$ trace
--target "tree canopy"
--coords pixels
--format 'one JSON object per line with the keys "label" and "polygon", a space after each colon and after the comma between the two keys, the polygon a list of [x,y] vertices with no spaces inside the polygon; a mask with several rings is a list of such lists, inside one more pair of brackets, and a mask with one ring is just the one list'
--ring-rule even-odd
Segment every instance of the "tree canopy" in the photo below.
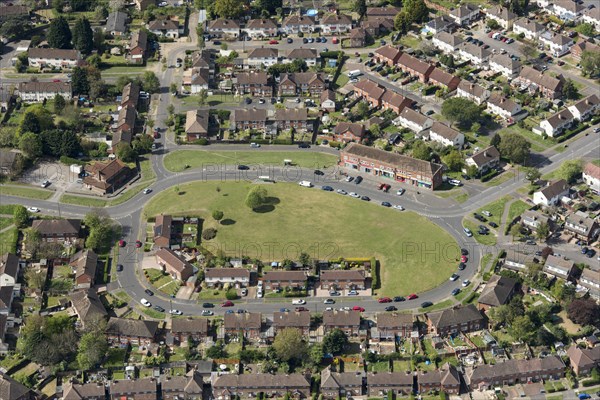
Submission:
{"label": "tree canopy", "polygon": [[293,360],[301,360],[306,354],[307,347],[301,331],[295,328],[285,328],[277,333],[273,345],[278,357],[282,360],[286,362]]}
{"label": "tree canopy", "polygon": [[267,192],[265,188],[258,186],[254,186],[249,192],[246,197],[245,202],[246,206],[254,210],[258,209],[261,206],[265,204],[267,197]]}
{"label": "tree canopy", "polygon": [[442,105],[441,114],[453,123],[457,123],[459,127],[466,129],[470,128],[473,123],[479,121],[481,114],[481,110],[478,105],[472,101],[462,97],[454,97],[445,101]]}
{"label": "tree canopy", "polygon": [[324,337],[322,344],[323,352],[335,355],[339,355],[343,352],[349,341],[347,336],[342,330],[338,329],[333,329],[329,334]]}
{"label": "tree canopy", "polygon": [[569,183],[573,183],[579,178],[583,171],[583,165],[582,160],[576,159],[574,160],[567,160],[563,162],[559,168],[558,173],[561,178],[565,180]]}
{"label": "tree canopy", "polygon": [[600,76],[600,52],[584,51],[582,53],[580,64],[582,68],[582,72],[586,75],[593,78],[599,76]]}
{"label": "tree canopy", "polygon": [[230,19],[237,18],[241,15],[243,8],[244,2],[237,0],[216,0],[214,3],[214,11],[218,16],[222,18],[226,18]]}
{"label": "tree canopy", "polygon": [[508,159],[513,163],[524,164],[527,160],[530,154],[530,150],[531,144],[522,136],[516,133],[509,133],[504,135],[499,146],[499,150],[502,156]]}
{"label": "tree canopy", "polygon": [[420,140],[413,142],[412,151],[412,157],[423,160],[427,160],[427,161],[431,159],[431,148],[424,142]]}
{"label": "tree canopy", "polygon": [[93,48],[93,33],[88,19],[84,17],[78,19],[75,23],[72,34],[73,43],[73,47],[78,50],[85,55],[90,54]]}
{"label": "tree canopy", "polygon": [[65,49],[71,48],[71,43],[72,35],[67,20],[63,16],[59,16],[51,21],[46,36],[48,43],[52,48]]}
{"label": "tree canopy", "polygon": [[578,99],[580,96],[579,90],[571,79],[567,79],[564,84],[563,87],[562,92],[565,97],[566,98],[571,100]]}
{"label": "tree canopy", "polygon": [[591,325],[596,327],[600,327],[600,306],[592,299],[587,298],[583,299],[576,299],[571,302],[567,308],[568,317],[574,322],[581,325]]}
{"label": "tree canopy", "polygon": [[150,71],[145,71],[142,77],[142,86],[145,91],[149,93],[155,93],[159,91],[160,89],[160,82],[158,78],[154,72]]}

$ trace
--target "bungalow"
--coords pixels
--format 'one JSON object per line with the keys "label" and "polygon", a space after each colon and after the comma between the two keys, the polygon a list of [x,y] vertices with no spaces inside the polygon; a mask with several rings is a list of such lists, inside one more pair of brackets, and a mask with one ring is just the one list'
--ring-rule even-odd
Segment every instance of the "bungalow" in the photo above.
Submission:
{"label": "bungalow", "polygon": [[489,66],[492,71],[500,73],[508,78],[512,78],[518,75],[520,70],[521,66],[520,62],[513,59],[506,54],[496,54],[492,55],[489,61]]}
{"label": "bungalow", "polygon": [[46,68],[57,69],[71,69],[79,65],[82,56],[78,50],[60,49],[36,48],[32,48],[28,50],[28,62],[30,67],[38,68],[42,69]]}
{"label": "bungalow", "polygon": [[284,63],[290,63],[296,60],[304,60],[309,67],[316,66],[319,59],[318,53],[316,49],[312,49],[304,48],[300,47],[292,50],[288,53],[287,57],[284,61]]}
{"label": "bungalow", "polygon": [[431,128],[433,121],[432,119],[408,107],[405,107],[394,121],[394,124],[399,125],[405,128],[409,129],[415,133],[419,133],[427,129]]}
{"label": "bungalow", "polygon": [[341,151],[339,165],[357,171],[382,177],[394,179],[397,182],[401,182],[424,188],[428,188],[434,190],[442,184],[442,166],[438,164],[433,163],[398,154],[392,153],[355,143],[351,143]]}
{"label": "bungalow", "polygon": [[478,6],[474,4],[469,3],[465,3],[459,7],[454,9],[449,12],[449,17],[454,20],[455,24],[460,25],[468,25],[478,19],[480,15],[480,10]]}
{"label": "bungalow", "polygon": [[50,243],[54,242],[63,243],[75,243],[79,237],[79,235],[81,228],[81,220],[77,219],[37,219],[32,221],[32,229],[37,231],[40,235],[41,241]]}
{"label": "bungalow", "polygon": [[373,372],[369,372],[367,375],[367,380],[368,396],[374,398],[383,398],[389,396],[388,393],[392,393],[395,396],[405,396],[411,394],[413,391],[413,375],[405,372],[381,372],[377,373]]}
{"label": "bungalow", "polygon": [[258,68],[267,68],[276,64],[279,62],[279,57],[277,48],[268,47],[268,48],[263,47],[259,47],[253,49],[248,56],[247,63],[249,67]]}
{"label": "bungalow", "polygon": [[568,107],[569,112],[570,111],[574,118],[580,121],[584,121],[597,113],[600,109],[600,100],[597,95],[593,94],[583,99]]}
{"label": "bungalow", "polygon": [[505,7],[496,6],[490,8],[486,10],[486,18],[492,20],[496,21],[502,28],[508,30],[512,29],[513,24],[517,17],[518,16]]}
{"label": "bungalow", "polygon": [[573,21],[577,19],[581,14],[585,7],[577,2],[572,0],[555,0],[549,8],[549,11],[564,21]]}
{"label": "bungalow", "polygon": [[331,310],[323,312],[323,329],[325,335],[336,329],[342,330],[348,337],[357,336],[359,333],[361,316],[359,311],[349,310],[351,311]]}
{"label": "bungalow", "polygon": [[506,255],[503,262],[503,268],[509,269],[518,272],[523,272],[527,271],[528,265],[533,263],[534,255],[520,253],[513,249],[509,249],[506,251]]}
{"label": "bungalow", "polygon": [[127,57],[130,63],[138,64],[142,64],[145,62],[145,58],[147,50],[147,32],[144,30],[140,30],[133,33],[129,42],[128,51],[128,55]]}
{"label": "bungalow", "polygon": [[352,28],[352,19],[350,16],[343,14],[331,14],[321,19],[320,24],[321,31],[325,34],[341,34],[349,32]]}
{"label": "bungalow", "polygon": [[402,71],[414,77],[417,77],[420,82],[423,83],[427,82],[430,74],[434,68],[434,66],[418,59],[404,52],[398,60],[398,65]]}
{"label": "bungalow", "polygon": [[586,183],[595,194],[600,194],[600,167],[592,163],[587,163],[584,168],[582,176],[584,183]]}
{"label": "bungalow", "polygon": [[499,275],[492,275],[492,276],[485,285],[478,299],[477,308],[481,310],[486,311],[491,308],[507,304],[515,294],[517,290],[518,283],[515,279],[501,276]]}
{"label": "bungalow", "polygon": [[207,268],[205,271],[205,281],[208,287],[222,286],[225,284],[229,284],[238,287],[247,287],[250,283],[250,271],[244,268]]}
{"label": "bungalow", "polygon": [[252,19],[247,22],[244,28],[242,28],[242,32],[246,33],[246,35],[255,39],[258,39],[277,36],[278,31],[277,24],[273,20],[269,19],[264,19]]}
{"label": "bungalow", "polygon": [[253,72],[251,73],[238,73],[233,80],[233,84],[234,90],[237,95],[246,95],[248,94],[255,97],[271,97],[273,93],[273,88],[270,83],[268,74],[264,72]]}
{"label": "bungalow", "polygon": [[18,94],[22,101],[27,103],[32,102],[42,102],[46,100],[54,99],[56,95],[63,97],[67,102],[71,100],[72,96],[72,87],[70,82],[48,82],[30,81],[28,82],[20,82],[18,88]]}
{"label": "bungalow", "polygon": [[158,392],[157,381],[154,377],[150,378],[130,379],[112,381],[109,386],[110,400],[121,400],[125,399],[142,400],[152,400],[156,398]]}
{"label": "bungalow", "polygon": [[245,313],[229,313],[224,315],[223,327],[225,335],[232,337],[236,337],[240,334],[243,334],[246,339],[251,340],[259,340],[263,322],[261,313],[255,313],[247,312]]}
{"label": "bungalow", "polygon": [[336,96],[334,91],[330,89],[329,89],[322,91],[321,98],[321,102],[320,106],[321,110],[329,112],[335,112],[336,108]]}
{"label": "bungalow", "polygon": [[209,110],[189,110],[186,114],[185,132],[188,143],[202,138],[208,138],[209,122]]}
{"label": "bungalow", "polygon": [[537,41],[542,33],[546,31],[545,26],[538,23],[534,21],[524,18],[520,18],[514,22],[513,26],[513,30],[515,34],[519,35],[522,33],[526,39],[530,40]]}
{"label": "bungalow", "polygon": [[64,400],[106,400],[106,389],[103,383],[92,382],[81,384],[69,381],[63,384],[63,391],[61,399]]}
{"label": "bungalow", "polygon": [[453,75],[446,72],[439,68],[435,67],[431,72],[429,76],[429,82],[431,85],[435,85],[447,92],[453,92],[458,86],[461,80],[459,77]]}
{"label": "bungalow", "polygon": [[19,257],[13,254],[9,253],[4,253],[0,258],[0,287],[8,286],[13,287],[20,287],[20,283],[17,283],[18,278],[21,268]]}
{"label": "bungalow", "polygon": [[454,19],[447,15],[443,14],[443,15],[437,17],[431,20],[426,24],[424,29],[429,33],[435,35],[441,32],[448,32],[455,28],[455,24]]}
{"label": "bungalow", "polygon": [[343,122],[338,122],[334,129],[333,134],[335,140],[341,142],[345,143],[354,142],[361,142],[366,132],[364,124],[357,123]]}
{"label": "bungalow", "polygon": [[450,334],[454,334],[459,332],[466,333],[477,331],[485,328],[487,324],[485,318],[477,308],[472,304],[463,307],[459,306],[454,308],[441,311],[428,313],[426,314],[428,331],[429,333],[440,336],[445,336]]}
{"label": "bungalow", "polygon": [[568,215],[565,222],[565,231],[566,231],[578,239],[583,241],[584,243],[589,244],[593,242],[597,239],[600,232],[600,228],[598,222],[582,211],[577,211]]}
{"label": "bungalow", "polygon": [[534,192],[533,199],[533,203],[536,205],[541,205],[547,207],[558,204],[560,198],[568,193],[570,187],[565,180],[561,179],[551,182],[549,182],[547,186],[538,191]]}
{"label": "bungalow", "polygon": [[234,110],[231,117],[232,119],[232,124],[235,130],[263,130],[266,128],[267,116],[267,109],[262,109],[251,108],[247,109],[238,109]]}
{"label": "bungalow", "polygon": [[443,52],[448,54],[455,53],[458,49],[460,45],[463,41],[459,36],[446,32],[440,32],[434,36],[432,40],[432,44]]}
{"label": "bungalow", "polygon": [[491,54],[492,54],[489,50],[485,49],[472,43],[464,42],[459,46],[458,56],[461,58],[472,63],[472,64],[476,66],[480,66],[487,63]]}
{"label": "bungalow", "polygon": [[353,28],[350,32],[349,39],[350,43],[349,48],[364,48],[367,44],[368,38],[368,34],[365,28],[361,27],[356,27],[358,28]]}
{"label": "bungalow", "polygon": [[399,59],[402,54],[402,52],[396,48],[390,45],[386,45],[375,50],[374,53],[374,58],[377,63],[384,63],[391,67],[395,66]]}
{"label": "bungalow", "polygon": [[357,97],[363,97],[364,100],[368,102],[371,107],[381,107],[381,100],[386,90],[386,89],[381,86],[375,82],[369,79],[365,79],[358,82],[354,85],[354,92]]}
{"label": "bungalow", "polygon": [[456,93],[457,96],[466,98],[480,105],[488,99],[490,95],[490,91],[477,84],[472,83],[466,80],[461,80],[458,85]]}
{"label": "bungalow", "polygon": [[155,256],[157,264],[162,268],[165,273],[169,274],[172,278],[185,283],[194,273],[194,266],[187,261],[180,255],[171,249],[165,248],[161,248],[156,252]]}
{"label": "bungalow", "polygon": [[543,225],[549,225],[550,219],[545,215],[538,211],[530,210],[526,210],[521,216],[521,224],[534,231],[536,231]]}
{"label": "bungalow", "polygon": [[314,72],[299,72],[295,73],[281,74],[279,85],[279,96],[294,96],[301,95],[315,97],[320,97],[323,91],[327,90],[327,85],[324,80],[322,74]]}
{"label": "bungalow", "polygon": [[596,270],[589,269],[585,268],[582,273],[578,283],[578,287],[585,289],[591,296],[597,300],[600,298],[600,273]]}
{"label": "bungalow", "polygon": [[546,135],[550,137],[555,137],[561,135],[564,131],[568,129],[576,122],[573,115],[569,109],[565,108],[546,119],[540,122],[540,128],[542,128]]}
{"label": "bungalow", "polygon": [[414,320],[412,314],[390,313],[377,313],[376,318],[376,325],[377,339],[394,341],[398,338],[409,338],[414,330]]}
{"label": "bungalow", "polygon": [[296,399],[305,399],[310,397],[311,387],[309,379],[301,374],[277,374],[256,373],[252,374],[244,374],[240,375],[234,374],[213,375],[212,380],[212,397],[216,399],[227,400],[231,400],[237,398],[255,398],[261,393],[267,393],[274,398],[282,398],[287,394]]}
{"label": "bungalow", "polygon": [[131,82],[126,85],[123,88],[121,99],[121,107],[137,107],[139,100],[140,91],[140,87],[138,83],[134,82]]}
{"label": "bungalow", "polygon": [[487,102],[487,107],[486,111],[499,116],[507,120],[511,119],[522,110],[521,106],[513,101],[513,100],[505,97],[499,93],[492,93]]}
{"label": "bungalow", "polygon": [[110,317],[106,327],[106,333],[109,343],[116,345],[122,345],[129,344],[133,346],[147,346],[154,342],[157,335],[159,322],[155,321],[130,319],[114,317]]}
{"label": "bungalow", "polygon": [[109,14],[107,20],[106,24],[103,28],[103,30],[113,36],[120,36],[124,35],[127,31],[127,24],[128,14],[122,11],[114,11]]}
{"label": "bungalow", "polygon": [[561,257],[550,255],[547,258],[543,268],[543,272],[550,276],[566,280],[570,280],[572,276],[574,268],[574,264],[573,261],[565,260]]}
{"label": "bungalow", "polygon": [[520,85],[525,88],[528,88],[530,92],[534,93],[539,90],[542,95],[551,99],[555,99],[561,97],[562,93],[562,88],[564,83],[564,79],[562,75],[560,75],[556,78],[546,74],[539,72],[528,66],[523,66],[519,75],[512,83],[515,85]]}
{"label": "bungalow", "polygon": [[272,290],[286,288],[302,289],[306,286],[307,276],[306,271],[268,271],[263,274],[262,280],[266,290]]}
{"label": "bungalow", "polygon": [[320,386],[322,397],[329,400],[333,400],[341,398],[354,398],[358,396],[362,396],[363,380],[362,374],[359,372],[332,372],[329,367],[322,370],[321,375]]}
{"label": "bungalow", "polygon": [[593,368],[600,368],[600,345],[590,349],[584,349],[580,348],[576,345],[572,345],[567,351],[571,367],[577,376],[587,375],[591,372]]}
{"label": "bungalow", "polygon": [[471,390],[479,390],[490,389],[505,385],[512,385],[518,383],[526,383],[545,380],[559,379],[564,376],[565,370],[565,366],[560,357],[555,355],[553,355],[543,358],[535,358],[527,360],[523,359],[512,359],[502,362],[494,364],[480,365],[470,370],[465,378]]}
{"label": "bungalow", "polygon": [[554,57],[560,57],[569,52],[574,43],[573,39],[569,38],[570,37],[564,35],[551,33],[552,32],[548,31],[540,35],[540,42],[544,44],[550,51]]}
{"label": "bungalow", "polygon": [[214,37],[223,38],[237,38],[240,34],[240,25],[237,21],[229,19],[215,19],[208,24],[207,33]]}
{"label": "bungalow", "polygon": [[98,262],[98,256],[92,249],[84,249],[72,256],[69,264],[72,268],[75,275],[75,289],[87,289],[92,287],[95,283],[96,274]]}
{"label": "bungalow", "polygon": [[98,161],[91,165],[85,165],[85,171],[89,174],[84,178],[83,182],[86,188],[102,195],[116,192],[128,182],[134,176],[134,170],[120,160],[115,159],[106,162]]}
{"label": "bungalow", "polygon": [[274,118],[276,126],[280,131],[285,130],[294,129],[298,131],[306,131],[312,128],[312,124],[308,116],[308,110],[305,108],[298,108],[294,109],[277,109],[275,112],[275,116]]}
{"label": "bungalow", "polygon": [[466,164],[469,166],[475,166],[479,173],[484,173],[493,168],[496,168],[499,164],[500,158],[500,154],[498,150],[494,146],[490,146],[486,148],[475,153],[471,156],[466,159]]}
{"label": "bungalow", "polygon": [[157,36],[167,37],[168,38],[175,39],[179,38],[179,22],[171,19],[159,18],[149,22],[148,25],[148,30],[153,33]]}
{"label": "bungalow", "polygon": [[196,318],[189,317],[185,318],[173,318],[171,324],[171,333],[176,341],[180,344],[187,345],[189,338],[197,342],[202,341],[209,337],[209,320],[205,318]]}
{"label": "bungalow", "polygon": [[312,33],[318,27],[313,17],[308,16],[290,15],[284,21],[282,25],[282,29],[284,33],[288,34],[298,34],[299,32],[306,33]]}
{"label": "bungalow", "polygon": [[445,146],[453,146],[461,149],[464,144],[464,134],[440,122],[434,121],[429,131],[429,139],[436,142],[440,143]]}
{"label": "bungalow", "polygon": [[311,316],[309,312],[295,311],[287,311],[285,312],[273,312],[273,326],[275,330],[275,334],[279,331],[288,328],[293,328],[297,329],[301,331],[303,336],[308,337],[310,329],[310,324]]}
{"label": "bungalow", "polygon": [[461,378],[459,372],[453,365],[446,363],[439,370],[429,371],[419,371],[417,378],[419,393],[427,393],[431,391],[437,391],[449,394],[459,394],[461,382]]}
{"label": "bungalow", "polygon": [[414,101],[404,96],[390,90],[386,90],[381,99],[381,106],[382,110],[390,110],[397,114],[400,114],[402,110],[409,107],[413,105]]}
{"label": "bungalow", "polygon": [[82,289],[69,294],[72,312],[78,317],[79,326],[84,329],[88,323],[97,323],[99,319],[103,319],[108,315],[107,312],[98,296],[96,289]]}
{"label": "bungalow", "polygon": [[600,31],[600,8],[596,7],[592,8],[589,8],[583,11],[581,16],[581,20],[585,23],[587,23],[591,24],[595,27],[596,31]]}
{"label": "bungalow", "polygon": [[353,270],[320,270],[320,288],[326,290],[366,290],[366,282],[365,271],[355,269]]}

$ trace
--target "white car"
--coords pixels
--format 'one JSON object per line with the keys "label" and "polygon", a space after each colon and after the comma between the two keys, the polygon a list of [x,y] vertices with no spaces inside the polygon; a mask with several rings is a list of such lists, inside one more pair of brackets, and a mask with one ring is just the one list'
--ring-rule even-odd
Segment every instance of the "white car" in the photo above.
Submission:
{"label": "white car", "polygon": [[306,304],[306,301],[303,299],[294,299],[292,302],[293,305],[302,305]]}
{"label": "white car", "polygon": [[350,192],[349,195],[351,197],[356,198],[360,198],[360,195],[354,192]]}
{"label": "white car", "polygon": [[465,287],[469,286],[469,285],[471,282],[467,279],[462,282],[462,286]]}
{"label": "white car", "polygon": [[404,194],[405,193],[405,189],[401,189],[403,188],[399,189],[398,188],[397,195],[399,195],[399,196]]}
{"label": "white car", "polygon": [[28,211],[32,213],[36,213],[40,212],[40,209],[36,207],[28,207],[27,210]]}
{"label": "white car", "polygon": [[486,210],[481,212],[483,213],[482,214],[487,217],[491,217],[492,215],[492,213]]}
{"label": "white car", "polygon": [[401,211],[405,210],[405,208],[400,205],[393,205],[393,208]]}
{"label": "white car", "polygon": [[152,305],[149,301],[144,298],[143,297],[140,301],[140,303],[146,307],[151,307]]}
{"label": "white car", "polygon": [[452,275],[449,279],[449,281],[456,281],[459,277],[460,276],[456,274],[452,274]]}
{"label": "white car", "polygon": [[342,307],[341,306],[340,311],[350,311],[351,309],[351,308],[347,306],[346,307]]}
{"label": "white car", "polygon": [[40,185],[43,188],[49,187],[48,186],[52,183],[48,180],[43,181]]}
{"label": "white car", "polygon": [[333,308],[331,307],[327,307],[326,306],[325,311],[333,311]]}
{"label": "white car", "polygon": [[152,192],[152,189],[148,188],[147,188],[143,190],[143,194],[148,194]]}
{"label": "white car", "polygon": [[348,296],[357,296],[358,294],[359,293],[355,290],[351,290],[348,292]]}
{"label": "white car", "polygon": [[341,189],[338,189],[336,192],[339,194],[346,195],[348,194],[345,190]]}
{"label": "white car", "polygon": [[170,311],[169,309],[169,313],[173,315],[182,315],[183,313],[179,310],[175,309],[171,309]]}
{"label": "white car", "polygon": [[454,179],[450,179],[449,181],[448,179],[448,183],[451,185],[456,186],[462,186],[462,182],[459,180]]}

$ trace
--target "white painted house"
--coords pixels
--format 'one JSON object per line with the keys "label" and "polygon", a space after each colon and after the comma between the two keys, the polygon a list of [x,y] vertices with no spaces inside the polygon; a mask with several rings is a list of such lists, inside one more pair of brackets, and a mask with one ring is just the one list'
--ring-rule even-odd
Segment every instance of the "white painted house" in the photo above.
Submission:
{"label": "white painted house", "polygon": [[600,110],[600,100],[596,93],[587,97],[568,107],[574,118],[580,121],[585,121]]}
{"label": "white painted house", "polygon": [[550,51],[554,57],[560,57],[569,52],[574,43],[573,39],[561,34],[554,34],[548,31],[540,36],[540,42],[544,44]]}
{"label": "white painted house", "polygon": [[221,286],[227,284],[239,287],[247,287],[250,282],[250,271],[244,268],[207,268],[205,271],[205,281],[208,287]]}
{"label": "white painted house", "polygon": [[459,36],[446,32],[440,32],[434,36],[432,40],[432,44],[437,48],[441,50],[446,53],[452,54],[458,50],[459,46],[463,41]]}
{"label": "white painted house", "polygon": [[560,198],[568,194],[569,190],[569,186],[565,180],[561,179],[556,181],[548,183],[547,186],[538,191],[534,192],[533,198],[533,202],[535,205],[539,205],[547,207],[553,205],[558,204]]}
{"label": "white painted house", "polygon": [[406,106],[401,112],[399,116],[394,120],[394,125],[399,125],[405,128],[409,129],[415,133],[419,133],[431,127],[433,123],[432,119]]}
{"label": "white painted house", "polygon": [[512,118],[522,110],[521,106],[510,99],[505,97],[498,93],[493,93],[490,97],[487,102],[487,111],[508,120]]}
{"label": "white painted house", "polygon": [[64,98],[68,102],[72,96],[72,90],[71,83],[65,82],[48,82],[30,81],[28,82],[22,82],[19,84],[18,91],[19,96],[23,102],[42,102],[45,100],[52,100],[57,94]]}
{"label": "white painted house", "polygon": [[456,94],[457,96],[466,98],[474,102],[479,105],[487,101],[490,95],[490,91],[477,84],[470,82],[466,80],[461,80],[457,88]]}
{"label": "white painted house", "polygon": [[43,68],[71,69],[77,66],[81,60],[81,56],[79,50],[57,49],[37,48],[33,48],[28,50],[28,62],[30,67]]}
{"label": "white painted house", "polygon": [[445,146],[452,146],[460,148],[464,145],[464,135],[460,132],[440,122],[435,121],[432,125],[429,132],[429,139],[436,142],[440,143]]}
{"label": "white painted house", "polygon": [[279,59],[278,50],[275,48],[269,48],[262,47],[253,49],[249,54],[247,61],[248,66],[253,67],[265,67],[267,68],[278,63]]}
{"label": "white painted house", "polygon": [[546,30],[544,26],[534,21],[529,20],[525,18],[522,18],[515,21],[513,25],[513,31],[517,34],[523,34],[525,38],[531,40],[535,41],[539,40],[540,35]]}
{"label": "white painted house", "polygon": [[566,108],[554,114],[550,117],[540,122],[540,126],[549,137],[554,137],[558,136],[563,133],[566,129],[570,128],[575,121],[574,117],[569,109]]}
{"label": "white painted house", "polygon": [[600,166],[596,165],[592,163],[589,163],[585,165],[582,176],[584,181],[590,188],[593,191],[597,194],[600,194]]}
{"label": "white painted house", "polygon": [[518,75],[520,71],[521,67],[520,62],[512,59],[509,55],[505,54],[495,54],[490,57],[489,66],[492,71],[500,73],[508,78],[512,78]]}

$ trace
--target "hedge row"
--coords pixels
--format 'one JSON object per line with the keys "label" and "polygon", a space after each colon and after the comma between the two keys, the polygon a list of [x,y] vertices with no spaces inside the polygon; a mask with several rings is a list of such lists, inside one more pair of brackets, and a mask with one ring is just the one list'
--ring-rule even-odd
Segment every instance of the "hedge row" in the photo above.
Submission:
{"label": "hedge row", "polygon": [[578,127],[572,130],[567,131],[564,135],[560,136],[556,142],[561,143],[574,136],[584,130],[588,127],[587,124],[580,124]]}

